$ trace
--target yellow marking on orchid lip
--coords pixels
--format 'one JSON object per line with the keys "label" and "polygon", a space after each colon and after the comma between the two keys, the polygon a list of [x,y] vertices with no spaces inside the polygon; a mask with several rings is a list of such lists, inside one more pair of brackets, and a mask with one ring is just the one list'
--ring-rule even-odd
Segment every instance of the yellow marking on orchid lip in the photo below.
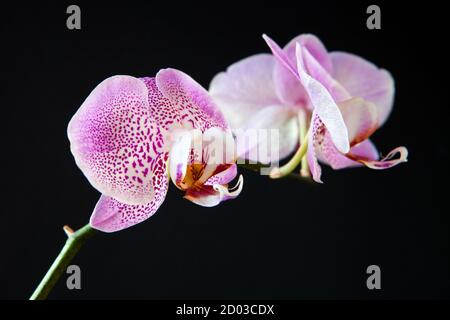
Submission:
{"label": "yellow marking on orchid lip", "polygon": [[184,190],[186,190],[190,188],[195,185],[197,181],[202,174],[205,166],[204,164],[199,164],[193,163],[195,164],[188,165],[186,169],[186,173],[181,182],[180,180],[179,187],[180,187]]}

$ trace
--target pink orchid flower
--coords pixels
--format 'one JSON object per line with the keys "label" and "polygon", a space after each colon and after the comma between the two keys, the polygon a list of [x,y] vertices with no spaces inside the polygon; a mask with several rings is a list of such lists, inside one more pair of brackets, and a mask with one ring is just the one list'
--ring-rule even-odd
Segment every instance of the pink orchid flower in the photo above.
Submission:
{"label": "pink orchid flower", "polygon": [[[210,86],[210,93],[228,120],[234,133],[250,128],[278,129],[280,133],[279,159],[271,159],[276,161],[285,158],[297,150],[292,159],[283,167],[272,170],[271,177],[276,178],[281,177],[291,172],[301,163],[302,168],[301,173],[306,176],[311,173],[315,181],[321,182],[321,169],[317,159],[335,169],[364,165],[374,169],[386,169],[407,160],[407,149],[400,146],[381,159],[375,147],[369,138],[387,119],[392,109],[394,93],[394,81],[388,72],[355,55],[342,52],[328,52],[318,38],[312,35],[307,34],[296,37],[283,49],[267,36],[263,36],[274,55],[262,54],[251,56],[232,65],[224,72],[218,74],[213,80]],[[246,150],[242,154],[247,158],[250,153]],[[267,142],[261,139],[258,144]],[[394,158],[396,154],[400,154],[399,158]]]}
{"label": "pink orchid flower", "polygon": [[[230,191],[227,184],[236,177],[237,171],[233,152],[234,142],[227,124],[205,89],[183,72],[172,69],[160,70],[154,78],[136,78],[129,76],[116,76],[106,79],[95,88],[72,118],[68,126],[68,136],[71,143],[71,149],[77,164],[92,185],[102,193],[89,222],[93,228],[106,232],[113,232],[127,228],[143,221],[153,215],[164,201],[168,188],[169,175],[176,186],[186,192],[185,198],[201,206],[214,206],[225,200],[237,197],[242,190],[243,182],[241,175],[236,190]],[[210,139],[227,137],[229,147],[220,154],[221,158],[217,156],[218,150],[196,143],[206,138]],[[216,153],[214,158],[210,156],[211,152]]]}

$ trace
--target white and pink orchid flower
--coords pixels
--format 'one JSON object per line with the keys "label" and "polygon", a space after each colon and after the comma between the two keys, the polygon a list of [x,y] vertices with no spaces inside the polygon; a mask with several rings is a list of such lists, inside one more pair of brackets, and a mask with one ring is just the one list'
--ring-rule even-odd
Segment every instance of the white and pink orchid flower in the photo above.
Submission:
{"label": "white and pink orchid flower", "polygon": [[[165,69],[158,72],[155,77],[139,78],[128,76],[116,76],[106,79],[95,88],[72,118],[68,126],[68,136],[71,143],[71,149],[77,164],[92,185],[102,193],[89,222],[93,228],[106,232],[113,232],[127,228],[143,221],[153,215],[164,201],[168,189],[169,175],[178,188],[186,191],[185,198],[201,206],[214,206],[225,200],[237,197],[242,190],[243,182],[241,175],[236,190],[230,191],[227,184],[236,177],[237,171],[233,154],[234,140],[222,114],[212,101],[207,91],[190,77],[182,72],[174,69]],[[213,139],[219,139],[221,146],[223,141],[227,140],[227,148],[215,148],[203,144],[207,139],[210,144]]]}
{"label": "white and pink orchid flower", "polygon": [[[390,73],[355,55],[342,52],[328,52],[318,38],[308,33],[294,38],[283,50],[268,36],[263,36],[273,54],[260,54],[248,57],[230,66],[226,72],[219,73],[211,82],[210,93],[226,117],[234,133],[243,132],[249,128],[264,129],[278,129],[280,133],[279,158],[274,161],[285,158],[297,150],[291,160],[283,167],[272,170],[271,177],[276,178],[281,177],[291,172],[301,163],[303,176],[312,174],[314,180],[321,183],[321,169],[317,159],[335,169],[365,165],[374,169],[385,169],[407,160],[407,150],[403,147],[395,148],[382,160],[369,138],[387,119],[392,109],[394,93],[394,82]],[[249,159],[251,154],[257,154],[245,150],[239,154]],[[261,139],[258,144],[267,142]],[[397,158],[393,158],[397,154],[401,155]],[[240,138],[236,133],[238,143]]]}

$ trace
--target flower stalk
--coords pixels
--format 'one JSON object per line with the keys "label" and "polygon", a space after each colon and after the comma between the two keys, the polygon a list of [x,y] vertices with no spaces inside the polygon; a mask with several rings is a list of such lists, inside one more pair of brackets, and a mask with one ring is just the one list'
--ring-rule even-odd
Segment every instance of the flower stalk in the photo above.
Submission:
{"label": "flower stalk", "polygon": [[[298,116],[299,122],[300,144],[302,144],[307,143],[308,121],[306,112],[304,109],[300,109]],[[309,178],[310,176],[308,161],[306,156],[304,156],[301,161],[301,167],[300,174],[302,177]]]}
{"label": "flower stalk", "polygon": [[64,226],[64,230],[68,236],[65,244],[61,251],[32,295],[29,300],[45,300],[55,285],[67,268],[69,264],[81,248],[87,239],[88,239],[96,233],[96,230],[92,228],[88,224],[75,232],[68,226]]}
{"label": "flower stalk", "polygon": [[299,148],[294,155],[289,161],[289,162],[284,165],[281,167],[272,169],[271,173],[270,174],[270,178],[275,179],[281,178],[286,176],[293,172],[297,166],[301,163],[303,158],[305,158],[308,146],[308,134],[306,134],[302,140],[303,140]]}

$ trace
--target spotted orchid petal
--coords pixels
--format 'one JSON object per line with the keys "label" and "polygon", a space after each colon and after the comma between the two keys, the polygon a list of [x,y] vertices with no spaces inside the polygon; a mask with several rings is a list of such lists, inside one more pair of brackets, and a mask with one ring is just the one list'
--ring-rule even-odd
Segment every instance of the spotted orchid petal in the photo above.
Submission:
{"label": "spotted orchid petal", "polygon": [[205,89],[188,75],[178,70],[169,68],[161,70],[157,73],[155,80],[158,88],[166,98],[168,98],[172,105],[172,109],[165,112],[171,112],[182,125],[184,129],[199,129],[202,131],[212,127],[227,129],[228,126],[221,112]]}
{"label": "spotted orchid petal", "polygon": [[322,183],[321,176],[322,171],[320,165],[318,161],[316,150],[318,149],[318,145],[321,138],[325,130],[323,123],[317,113],[313,111],[311,123],[310,128],[310,132],[308,136],[308,142],[307,159],[309,167],[312,177],[315,182]]}
{"label": "spotted orchid petal", "polygon": [[333,52],[329,54],[333,64],[333,76],[338,82],[344,86],[353,97],[360,97],[367,101],[374,103],[378,110],[380,127],[386,121],[393,107],[394,93],[394,81],[391,75],[388,71],[379,68],[372,63],[362,58],[352,54],[341,52]]}
{"label": "spotted orchid petal", "polygon": [[[90,225],[96,229],[105,232],[115,232],[135,225],[147,219],[153,215],[164,201],[168,188],[168,178],[165,172],[161,172],[157,175],[161,180],[153,182],[159,187],[153,198],[149,203],[141,205],[131,205],[123,203],[113,198],[103,195],[100,198],[90,219]],[[161,158],[157,160],[165,163],[167,159],[164,159],[162,155]],[[162,164],[160,168],[163,168]]]}
{"label": "spotted orchid petal", "polygon": [[128,76],[115,76],[104,81],[95,88],[73,117],[68,126],[68,136],[71,143],[71,149],[77,164],[94,187],[105,195],[127,204],[146,204],[153,200],[159,187],[154,182],[162,180],[166,165],[158,160],[162,151],[160,142],[163,138],[157,128],[157,121],[151,111],[149,96],[159,103],[163,102],[159,96],[148,90],[144,82],[136,78]]}

